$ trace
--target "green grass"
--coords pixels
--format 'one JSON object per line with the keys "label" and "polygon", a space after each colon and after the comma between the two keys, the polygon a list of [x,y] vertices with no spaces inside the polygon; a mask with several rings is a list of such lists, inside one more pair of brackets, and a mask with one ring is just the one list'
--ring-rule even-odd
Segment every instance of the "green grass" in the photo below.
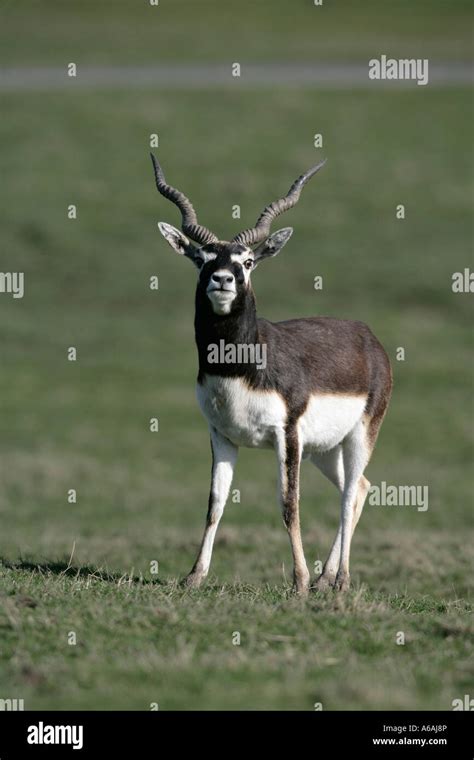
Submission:
{"label": "green grass", "polygon": [[472,20],[470,3],[465,0],[403,0],[364,0],[363,5],[352,0],[326,1],[317,8],[312,0],[230,0],[221,3],[211,0],[161,0],[158,7],[151,7],[148,0],[85,0],[72,5],[62,0],[23,0],[17,3],[6,0],[0,6],[0,60],[10,65],[44,64],[64,67],[66,63],[113,65],[176,62],[205,62],[322,61],[327,60],[363,62],[384,52],[395,57],[426,57],[433,60],[469,61],[472,53]]}
{"label": "green grass", "polygon": [[[26,708],[145,709],[157,701],[162,709],[312,709],[316,701],[326,709],[450,709],[452,700],[472,691],[472,640],[469,636],[473,550],[467,534],[472,521],[472,312],[470,296],[451,292],[451,274],[470,265],[472,175],[468,90],[313,92],[215,92],[7,95],[1,127],[2,162],[0,271],[25,271],[25,299],[0,296],[2,433],[0,437],[0,698],[25,698]],[[394,398],[367,475],[374,482],[429,485],[429,509],[366,507],[352,547],[353,590],[345,597],[312,595],[306,603],[290,596],[290,551],[276,502],[275,463],[271,452],[241,452],[235,480],[242,502],[228,505],[217,540],[211,577],[203,591],[182,591],[176,582],[191,566],[201,534],[207,503],[209,457],[206,427],[193,399],[196,361],[192,330],[194,270],[169,250],[156,229],[157,220],[178,221],[176,210],[156,194],[147,152],[151,132],[160,133],[159,155],[170,179],[194,198],[203,222],[226,238],[254,221],[266,201],[285,190],[298,172],[325,154],[328,163],[283,222],[295,226],[295,236],[280,257],[259,268],[253,278],[261,314],[275,320],[318,313],[367,321],[387,348],[395,369]],[[337,492],[306,463],[302,482],[302,522],[308,564],[325,558],[338,524]],[[311,147],[314,132],[324,133],[324,151]],[[152,274],[161,277],[158,294],[147,289]],[[77,203],[78,220],[67,221],[66,207]],[[158,415],[161,432],[149,433],[148,420]],[[78,347],[78,362],[65,360],[68,346]],[[324,275],[324,291],[313,290],[313,276]],[[406,220],[395,220],[395,206],[406,205]],[[78,489],[77,505],[66,502],[69,488]],[[395,361],[396,347],[405,346],[406,362]],[[231,219],[235,202],[242,206],[242,220]],[[241,632],[241,646],[231,644],[234,631]],[[395,644],[398,631],[405,632],[405,646]],[[77,632],[76,647],[66,641],[70,631]],[[153,560],[159,561],[158,577],[149,572]]]}
{"label": "green grass", "polygon": [[[326,709],[450,709],[453,697],[470,693],[473,649],[466,644],[471,633],[468,604],[452,595],[446,602],[430,596],[370,591],[363,585],[347,597],[312,598],[306,603],[291,597],[277,578],[261,584],[211,582],[203,591],[186,592],[176,588],[176,583],[96,571],[90,568],[64,573],[66,565],[33,571],[26,563],[7,574],[2,619],[2,645],[13,653],[2,678],[3,690],[8,683],[9,694],[24,696],[27,708],[130,709],[148,710],[155,701],[161,709],[250,709],[313,710],[316,702]],[[281,540],[269,530],[258,540],[245,530],[246,542],[236,537],[218,541],[217,552],[225,551],[232,567],[242,566],[243,560],[255,567],[252,550],[282,552]],[[395,643],[400,630],[405,633],[405,645]],[[76,645],[67,644],[70,633],[76,633]],[[234,645],[236,632],[240,634],[240,645]]]}
{"label": "green grass", "polygon": [[[315,93],[309,100],[300,93],[199,93],[149,97],[134,94],[9,96],[3,130],[5,184],[2,193],[2,271],[26,271],[25,299],[0,298],[2,337],[1,536],[1,694],[24,697],[28,708],[146,708],[156,700],[162,708],[250,708],[310,709],[320,700],[326,709],[450,709],[452,699],[469,692],[472,645],[467,637],[472,549],[465,537],[471,518],[471,340],[469,295],[451,293],[451,273],[468,265],[470,177],[465,90],[422,93]],[[323,130],[328,164],[285,220],[297,229],[289,248],[253,276],[262,315],[275,319],[319,313],[367,320],[387,347],[395,368],[395,394],[368,476],[374,482],[430,485],[430,509],[367,507],[352,547],[355,590],[345,599],[315,596],[302,604],[289,595],[290,554],[275,498],[275,466],[271,452],[241,452],[234,487],[241,489],[241,504],[229,504],[217,541],[211,579],[203,592],[182,592],[175,583],[192,565],[206,510],[209,461],[206,427],[196,407],[193,388],[196,366],[192,329],[194,271],[164,245],[155,227],[158,218],[177,222],[176,211],[155,194],[147,153],[147,135],[157,129],[161,137],[160,156],[171,180],[195,197],[203,221],[225,236],[250,223],[267,200],[286,188],[294,175],[320,155],[310,144],[314,130]],[[304,466],[302,492],[303,531],[309,565],[326,556],[338,521],[338,495],[309,464]],[[251,118],[258,108],[273,115],[271,125]],[[66,220],[66,205],[77,203],[79,220]],[[149,275],[160,275],[159,293],[148,291]],[[406,221],[394,220],[398,202],[406,203]],[[78,347],[78,362],[66,362],[66,348]],[[314,274],[324,275],[324,291],[313,291]],[[160,433],[147,431],[151,416],[159,416]],[[231,205],[242,204],[241,222],[231,219]],[[77,488],[78,503],[67,504],[67,489]],[[406,347],[406,362],[393,360],[399,345]],[[77,647],[67,645],[68,631],[77,632]],[[159,577],[149,575],[152,560],[159,560]],[[406,646],[396,645],[396,632],[405,631]],[[232,645],[232,631],[241,632],[241,647]],[[76,542],[71,570],[64,564]]]}

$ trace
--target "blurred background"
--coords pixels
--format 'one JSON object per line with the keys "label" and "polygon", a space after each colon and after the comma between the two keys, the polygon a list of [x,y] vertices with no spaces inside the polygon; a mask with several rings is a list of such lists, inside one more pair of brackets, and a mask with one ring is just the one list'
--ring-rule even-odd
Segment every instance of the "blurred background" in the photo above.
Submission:
{"label": "blurred background", "polygon": [[[72,3],[26,0],[0,3],[1,102],[0,271],[25,273],[24,299],[0,293],[1,355],[0,518],[3,697],[26,696],[28,708],[146,708],[152,698],[174,709],[310,709],[319,697],[329,709],[444,709],[467,688],[466,608],[472,571],[472,547],[466,539],[472,524],[472,295],[452,293],[452,274],[472,265],[472,91],[468,82],[472,44],[471,3],[413,0],[324,3],[318,8],[311,0],[161,1],[158,6],[124,0]],[[197,366],[193,329],[194,269],[169,249],[157,230],[157,221],[179,222],[178,210],[156,193],[148,154],[151,134],[159,134],[158,156],[170,182],[189,194],[202,222],[227,239],[253,223],[265,204],[283,193],[299,173],[325,156],[329,162],[284,219],[296,232],[282,255],[259,268],[253,278],[260,314],[272,320],[320,314],[367,321],[390,355],[395,379],[393,400],[368,471],[370,482],[429,486],[429,510],[367,506],[353,544],[352,567],[357,597],[304,610],[284,595],[291,573],[290,553],[276,500],[276,469],[272,452],[241,450],[234,487],[240,489],[240,503],[229,503],[217,540],[209,587],[201,595],[177,590],[174,582],[191,568],[206,513],[210,459],[207,430],[193,395]],[[338,494],[307,464],[302,471],[302,519],[308,564],[325,558],[338,523]],[[367,60],[381,56],[427,58],[435,75],[429,85],[368,82]],[[412,632],[416,654],[402,656],[391,640],[401,624]],[[247,631],[247,649],[228,648],[232,630]],[[71,653],[64,642],[67,630],[79,630],[82,644]],[[159,433],[149,432],[150,417],[159,418]],[[66,77],[68,63],[77,64],[77,78]],[[77,362],[66,360],[69,346],[77,348]],[[396,219],[396,205],[405,204],[405,220]],[[77,489],[77,503],[67,503],[68,489]],[[68,219],[68,205],[77,205],[77,220]],[[241,64],[241,78],[230,76],[234,62]],[[152,275],[159,276],[159,291],[148,288]],[[159,579],[150,573],[151,561],[159,561]],[[316,275],[323,276],[323,290],[313,290]],[[314,147],[314,134],[323,134],[323,147]],[[234,204],[241,206],[241,219],[231,218]],[[398,347],[405,349],[405,361],[396,361]]]}

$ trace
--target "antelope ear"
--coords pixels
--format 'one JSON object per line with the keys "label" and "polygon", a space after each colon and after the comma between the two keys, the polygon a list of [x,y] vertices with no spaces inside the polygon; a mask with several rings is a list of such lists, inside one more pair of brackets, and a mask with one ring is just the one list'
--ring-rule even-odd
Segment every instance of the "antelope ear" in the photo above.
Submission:
{"label": "antelope ear", "polygon": [[159,222],[158,225],[160,231],[171,247],[178,253],[191,259],[195,265],[199,268],[202,266],[203,258],[200,254],[199,249],[195,247],[183,233],[172,225],[163,222]]}
{"label": "antelope ear", "polygon": [[183,233],[173,226],[163,222],[159,222],[158,226],[161,233],[173,249],[180,254],[186,255],[190,248],[194,247]]}
{"label": "antelope ear", "polygon": [[282,249],[288,241],[293,233],[293,228],[289,227],[285,227],[271,234],[254,252],[254,260],[256,264],[260,262],[264,258],[276,256]]}

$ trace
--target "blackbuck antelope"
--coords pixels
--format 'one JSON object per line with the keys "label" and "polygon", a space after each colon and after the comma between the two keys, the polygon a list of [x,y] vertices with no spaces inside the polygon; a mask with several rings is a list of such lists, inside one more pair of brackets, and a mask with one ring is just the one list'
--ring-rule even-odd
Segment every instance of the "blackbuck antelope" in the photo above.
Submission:
{"label": "blackbuck antelope", "polygon": [[[392,387],[391,366],[383,347],[364,323],[325,317],[303,318],[274,323],[257,317],[256,304],[250,280],[252,271],[265,259],[277,255],[293,234],[289,226],[269,234],[272,221],[297,203],[303,187],[325,162],[318,164],[297,179],[285,196],[266,207],[253,228],[241,232],[229,242],[221,240],[211,231],[198,223],[194,208],[186,196],[166,183],[162,169],[152,154],[157,190],[181,210],[182,232],[167,223],[158,223],[162,234],[174,250],[190,259],[199,271],[195,300],[195,335],[199,359],[196,397],[209,424],[212,455],[212,475],[206,526],[197,559],[185,582],[197,587],[208,573],[216,531],[228,497],[239,447],[274,448],[278,459],[279,491],[284,522],[289,534],[294,564],[294,588],[302,594],[311,586],[300,531],[299,506],[299,477],[301,458],[309,458],[339,490],[342,502],[339,528],[324,568],[314,587],[321,589],[332,586],[341,591],[349,588],[349,557],[352,536],[361,514],[370,484],[364,474],[389,402]],[[258,355],[266,357],[266,362],[251,361]],[[243,347],[254,347],[253,353],[238,351]],[[226,361],[229,346],[232,362]],[[216,355],[216,347],[226,348]]]}

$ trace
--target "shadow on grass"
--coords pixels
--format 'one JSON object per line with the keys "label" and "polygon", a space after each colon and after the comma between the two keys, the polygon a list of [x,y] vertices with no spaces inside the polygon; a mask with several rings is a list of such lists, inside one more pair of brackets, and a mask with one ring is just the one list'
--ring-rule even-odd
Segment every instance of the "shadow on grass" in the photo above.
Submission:
{"label": "shadow on grass", "polygon": [[10,561],[0,557],[0,568],[4,568],[17,571],[34,572],[45,574],[78,578],[87,578],[92,577],[105,582],[114,583],[131,583],[139,585],[164,586],[168,585],[168,582],[160,579],[148,579],[136,575],[132,576],[128,573],[119,573],[111,572],[105,569],[87,565],[76,566],[70,564],[66,561],[54,561],[44,560],[39,562],[21,559],[17,561]]}
{"label": "shadow on grass", "polygon": [[118,585],[132,584],[140,586],[167,588],[172,588],[182,596],[196,597],[229,595],[245,598],[267,598],[280,601],[295,598],[289,586],[274,587],[264,583],[260,585],[241,583],[223,583],[213,576],[198,588],[187,587],[184,578],[179,580],[152,578],[145,578],[136,574],[112,572],[102,567],[97,567],[90,565],[74,565],[66,560],[52,560],[44,559],[39,561],[21,558],[17,560],[10,560],[0,557],[0,569],[6,569],[19,572],[34,573],[45,576],[52,575],[59,577],[64,576],[70,578],[92,578],[107,583]]}

